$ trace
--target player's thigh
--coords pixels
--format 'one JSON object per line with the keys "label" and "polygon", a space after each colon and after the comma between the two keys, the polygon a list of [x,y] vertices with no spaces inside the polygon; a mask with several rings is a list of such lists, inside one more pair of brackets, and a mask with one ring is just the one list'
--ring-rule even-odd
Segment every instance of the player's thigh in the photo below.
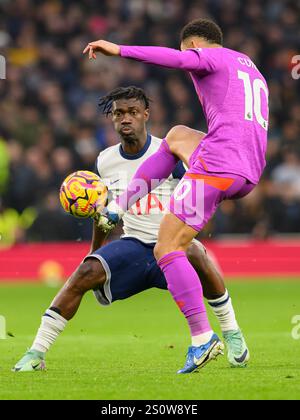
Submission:
{"label": "player's thigh", "polygon": [[190,159],[194,152],[196,151],[206,133],[181,125],[172,128],[168,133],[166,137],[166,140],[173,154],[174,154],[188,166],[189,166]]}
{"label": "player's thigh", "polygon": [[[218,180],[212,177],[206,178],[206,175],[196,174],[187,171],[186,173],[175,189],[170,199],[168,206],[169,211],[185,225],[191,230],[184,229],[187,232],[196,232],[194,236],[203,229],[203,228],[215,212],[219,204],[224,198],[224,191],[218,187]],[[216,186],[210,184],[215,181]]]}
{"label": "player's thigh", "polygon": [[146,277],[146,271],[149,265],[154,261],[153,250],[153,246],[148,246],[133,238],[125,238],[109,243],[92,254],[94,258],[98,258],[101,262],[106,272],[106,280],[103,286],[94,290],[94,293],[100,304],[107,305],[117,300],[125,299],[149,288]]}
{"label": "player's thigh", "polygon": [[225,173],[209,173],[204,170],[201,162],[197,158],[193,165],[186,173],[175,189],[171,197],[168,207],[170,212],[183,222],[186,225],[194,229],[195,231],[200,232],[214,214],[217,208],[222,201],[226,199],[236,198],[240,193],[244,193],[245,185],[248,183],[246,179],[237,175]]}
{"label": "player's thigh", "polygon": [[164,216],[161,222],[158,236],[158,240],[154,250],[154,253],[157,260],[161,258],[165,255],[171,252],[176,251],[186,251],[192,239],[197,235],[197,231],[196,231],[191,227],[186,224],[183,220],[179,219],[175,214],[169,213]]}
{"label": "player's thigh", "polygon": [[87,257],[79,266],[70,278],[68,282],[69,286],[77,288],[83,291],[91,290],[104,284],[106,278],[106,274],[103,266],[101,262],[93,258],[89,258]]}

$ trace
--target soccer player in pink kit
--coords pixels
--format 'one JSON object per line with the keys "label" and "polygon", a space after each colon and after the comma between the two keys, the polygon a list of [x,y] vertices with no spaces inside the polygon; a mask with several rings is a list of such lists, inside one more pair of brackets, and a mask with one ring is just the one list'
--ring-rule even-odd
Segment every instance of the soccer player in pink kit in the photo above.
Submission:
{"label": "soccer player in pink kit", "polygon": [[[126,210],[170,175],[180,158],[189,168],[170,200],[169,211],[161,222],[158,241],[155,250],[155,256],[166,278],[170,292],[188,322],[192,338],[192,344],[189,348],[185,365],[178,373],[189,373],[203,366],[222,352],[223,345],[210,326],[203,301],[203,292],[196,273],[187,258],[185,252],[191,241],[213,215],[218,205],[225,199],[238,199],[248,194],[258,182],[265,166],[268,120],[268,88],[265,80],[253,62],[243,53],[224,48],[221,29],[212,20],[200,19],[188,23],[183,29],[181,35],[181,51],[162,47],[121,46],[102,40],[89,43],[83,52],[89,52],[89,58],[96,58],[96,51],[106,55],[119,56],[165,67],[184,70],[189,72],[202,105],[209,131],[201,142],[198,132],[187,127],[177,126],[170,130],[158,151],[142,163],[125,192],[112,202],[98,215],[99,223],[105,229],[112,228],[119,220]],[[246,361],[250,354],[246,348],[240,358]]]}

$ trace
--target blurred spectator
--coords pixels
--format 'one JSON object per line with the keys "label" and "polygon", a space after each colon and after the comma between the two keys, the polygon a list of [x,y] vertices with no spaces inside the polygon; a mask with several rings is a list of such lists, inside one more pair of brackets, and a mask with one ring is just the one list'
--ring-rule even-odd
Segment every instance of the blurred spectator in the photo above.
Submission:
{"label": "blurred spectator", "polygon": [[[300,174],[300,83],[291,77],[291,57],[300,53],[300,3],[288,0],[204,0],[200,2],[193,0],[85,0],[81,2],[56,0],[6,0],[0,2],[0,49],[8,62],[7,79],[0,82],[0,186],[2,209],[0,213],[12,208],[21,214],[27,208],[33,206],[38,210],[39,216],[29,235],[29,239],[71,239],[86,238],[90,231],[84,224],[75,223],[74,234],[53,227],[66,218],[59,211],[59,205],[52,191],[58,191],[61,182],[67,174],[77,169],[93,169],[99,150],[119,142],[110,120],[100,115],[97,105],[100,96],[118,85],[134,84],[144,88],[153,101],[149,129],[154,135],[162,137],[174,124],[184,124],[203,130],[207,129],[190,80],[185,74],[127,60],[114,60],[104,57],[92,63],[81,55],[86,42],[104,37],[120,43],[162,45],[178,48],[178,37],[181,27],[190,20],[199,17],[215,18],[224,31],[225,46],[243,51],[255,61],[268,81],[270,92],[270,129],[267,159],[268,163],[261,186],[254,193],[242,200],[223,203],[215,218],[205,230],[204,235],[247,233],[260,238],[278,232],[300,232],[299,216]],[[45,223],[47,214],[51,219],[51,223]],[[23,240],[25,235],[20,234],[18,239]]]}
{"label": "blurred spectator", "polygon": [[51,156],[52,160],[51,162],[52,164],[54,186],[58,188],[66,177],[74,171],[75,171],[74,164],[74,158],[72,152],[68,149],[64,147],[57,147],[53,152]]}
{"label": "blurred spectator", "polygon": [[95,159],[98,153],[97,142],[95,136],[95,128],[90,125],[82,125],[77,128],[76,132],[76,136],[74,139],[74,147],[77,154],[79,158],[81,169],[94,170],[95,166]]}
{"label": "blurred spectator", "polygon": [[50,190],[45,196],[42,204],[38,210],[37,217],[31,226],[28,231],[28,239],[35,241],[57,241],[61,240],[65,241],[78,240],[82,239],[78,235],[78,220],[63,212],[59,200],[57,190],[52,191]]}
{"label": "blurred spectator", "polygon": [[10,182],[5,194],[4,197],[3,205],[8,208],[15,208],[18,212],[22,212],[26,208],[35,204],[36,204],[35,196],[36,190],[35,176],[33,170],[24,159],[24,149],[20,143],[12,139],[8,144],[8,150],[10,158]]}
{"label": "blurred spectator", "polygon": [[282,163],[277,166],[272,172],[271,177],[278,187],[279,188],[289,187],[294,193],[294,195],[300,197],[300,155],[296,151],[292,150],[287,150],[284,154]]}

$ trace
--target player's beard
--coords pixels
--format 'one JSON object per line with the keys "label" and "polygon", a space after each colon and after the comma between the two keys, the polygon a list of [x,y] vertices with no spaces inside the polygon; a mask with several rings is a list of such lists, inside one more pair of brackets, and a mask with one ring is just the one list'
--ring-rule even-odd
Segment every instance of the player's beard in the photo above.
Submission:
{"label": "player's beard", "polygon": [[128,144],[132,145],[138,143],[138,136],[133,132],[129,134],[126,134],[120,133],[120,135],[123,141]]}

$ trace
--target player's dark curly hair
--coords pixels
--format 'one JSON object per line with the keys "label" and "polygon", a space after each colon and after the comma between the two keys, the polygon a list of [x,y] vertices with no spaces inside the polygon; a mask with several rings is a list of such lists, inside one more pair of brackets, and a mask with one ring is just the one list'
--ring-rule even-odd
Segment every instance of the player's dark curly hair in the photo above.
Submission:
{"label": "player's dark curly hair", "polygon": [[205,38],[208,42],[212,43],[216,43],[222,45],[223,43],[223,35],[222,31],[218,25],[214,22],[208,19],[197,19],[188,23],[182,30],[180,36],[181,41],[183,41],[191,36],[196,36]]}
{"label": "player's dark curly hair", "polygon": [[100,98],[99,105],[102,110],[103,114],[107,115],[111,114],[113,102],[120,99],[134,99],[139,100],[144,103],[146,109],[149,109],[150,104],[150,100],[145,93],[144,90],[135,86],[131,86],[127,87],[119,87],[113,90],[106,95]]}

